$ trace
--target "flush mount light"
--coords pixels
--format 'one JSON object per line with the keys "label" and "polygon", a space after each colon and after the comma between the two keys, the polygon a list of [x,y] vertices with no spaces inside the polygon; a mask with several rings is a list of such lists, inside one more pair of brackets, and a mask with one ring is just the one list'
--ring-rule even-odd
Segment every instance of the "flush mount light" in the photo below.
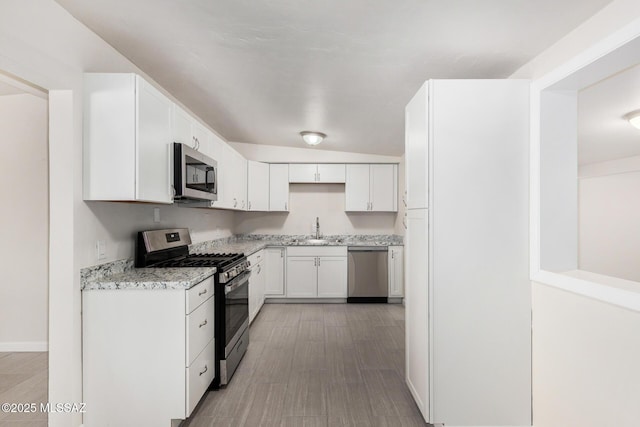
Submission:
{"label": "flush mount light", "polygon": [[326,136],[326,134],[320,132],[308,131],[303,131],[299,133],[302,137],[305,143],[306,143],[313,146],[318,145]]}
{"label": "flush mount light", "polygon": [[628,120],[631,125],[638,129],[640,129],[640,110],[636,110],[636,111],[631,112],[624,116],[626,120]]}

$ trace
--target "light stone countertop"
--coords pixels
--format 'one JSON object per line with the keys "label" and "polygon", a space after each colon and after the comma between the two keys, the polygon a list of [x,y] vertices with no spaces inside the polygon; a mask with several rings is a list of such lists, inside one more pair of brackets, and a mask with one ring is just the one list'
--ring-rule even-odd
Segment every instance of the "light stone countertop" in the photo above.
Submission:
{"label": "light stone countertop", "polygon": [[[132,259],[115,261],[82,269],[81,274],[81,287],[82,291],[101,290],[123,290],[127,289],[148,290],[177,289],[188,289],[216,273],[215,267],[149,268],[134,268]],[[332,235],[323,237],[328,242],[311,244],[305,240],[313,237],[309,235],[244,235],[244,236],[221,239],[193,244],[189,249],[190,253],[244,253],[246,257],[260,250],[272,246],[388,246],[403,245],[402,237],[394,235]]]}
{"label": "light stone countertop", "polygon": [[121,290],[125,289],[146,290],[177,289],[189,289],[217,272],[215,267],[184,267],[182,268],[134,268],[126,271],[103,277],[88,280],[82,287],[82,291],[97,290]]}

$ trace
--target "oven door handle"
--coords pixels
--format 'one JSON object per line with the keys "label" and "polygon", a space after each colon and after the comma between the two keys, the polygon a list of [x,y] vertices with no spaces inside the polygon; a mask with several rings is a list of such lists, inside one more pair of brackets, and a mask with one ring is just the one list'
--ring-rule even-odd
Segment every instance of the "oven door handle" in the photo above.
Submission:
{"label": "oven door handle", "polygon": [[245,271],[242,276],[240,276],[233,281],[236,283],[228,284],[225,287],[225,295],[226,295],[233,291],[244,284],[246,280],[251,275],[251,271]]}

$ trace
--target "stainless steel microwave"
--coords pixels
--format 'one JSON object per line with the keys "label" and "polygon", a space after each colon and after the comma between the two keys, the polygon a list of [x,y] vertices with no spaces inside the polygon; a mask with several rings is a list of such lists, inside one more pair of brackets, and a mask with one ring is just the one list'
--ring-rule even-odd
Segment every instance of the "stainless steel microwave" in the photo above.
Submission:
{"label": "stainless steel microwave", "polygon": [[201,153],[182,143],[173,143],[174,172],[174,202],[180,202],[205,201],[213,201],[217,200],[218,185],[217,162],[213,159]]}

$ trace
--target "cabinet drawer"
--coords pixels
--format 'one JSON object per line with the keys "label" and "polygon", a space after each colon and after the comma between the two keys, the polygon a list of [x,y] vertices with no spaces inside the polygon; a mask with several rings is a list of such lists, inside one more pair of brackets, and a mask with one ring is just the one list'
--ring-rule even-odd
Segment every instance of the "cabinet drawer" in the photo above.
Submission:
{"label": "cabinet drawer", "polygon": [[186,314],[190,313],[208,299],[213,296],[214,292],[214,278],[215,277],[211,276],[188,290],[187,289],[186,308]]}
{"label": "cabinet drawer", "polygon": [[251,267],[256,265],[264,260],[264,250],[259,250],[247,258],[250,263]]}
{"label": "cabinet drawer", "polygon": [[210,298],[187,316],[187,320],[186,325],[187,329],[186,334],[187,339],[186,352],[186,356],[187,366],[191,365],[193,361],[200,353],[206,345],[214,336],[214,313],[215,307],[214,302],[214,298]]}
{"label": "cabinet drawer", "polygon": [[186,388],[186,413],[189,417],[214,378],[215,368],[214,364],[215,360],[214,356],[215,340],[211,340],[200,355],[196,359],[186,370],[187,387]]}
{"label": "cabinet drawer", "polygon": [[287,248],[287,256],[310,256],[314,257],[327,256],[347,256],[347,246],[292,246]]}

